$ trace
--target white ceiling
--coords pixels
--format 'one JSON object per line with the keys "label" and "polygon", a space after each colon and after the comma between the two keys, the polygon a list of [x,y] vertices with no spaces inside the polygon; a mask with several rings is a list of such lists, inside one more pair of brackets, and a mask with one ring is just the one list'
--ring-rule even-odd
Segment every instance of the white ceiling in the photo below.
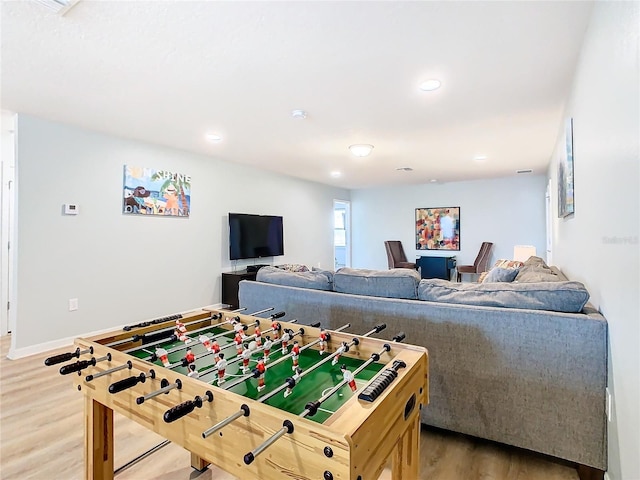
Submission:
{"label": "white ceiling", "polygon": [[[517,169],[533,168],[535,174],[545,172],[561,125],[561,117],[591,9],[592,2],[554,1],[550,2],[284,1],[235,2],[209,1],[81,1],[63,16],[54,14],[34,1],[2,1],[2,108],[121,136],[168,146],[346,188],[424,183],[436,178],[442,182],[513,175]],[[369,158],[354,158],[346,148],[352,143],[370,143],[376,146]],[[432,93],[421,92],[417,85],[428,78],[440,78],[443,87]],[[215,145],[204,140],[205,131],[221,132],[225,140]],[[304,121],[290,117],[293,109],[303,109],[309,114]],[[472,160],[478,154],[488,155],[484,163]],[[329,176],[334,169],[342,172],[340,179]],[[395,171],[408,165],[413,172]]]}

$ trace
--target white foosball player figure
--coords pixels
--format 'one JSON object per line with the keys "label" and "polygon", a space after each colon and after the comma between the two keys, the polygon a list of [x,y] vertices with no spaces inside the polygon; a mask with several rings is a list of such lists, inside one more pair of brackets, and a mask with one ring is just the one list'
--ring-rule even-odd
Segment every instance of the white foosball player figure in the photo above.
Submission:
{"label": "white foosball player figure", "polygon": [[324,328],[320,328],[319,341],[319,354],[322,355],[325,353],[325,347],[327,339],[327,334]]}
{"label": "white foosball player figure", "polygon": [[332,360],[332,365],[336,365],[338,362],[341,354],[347,351],[346,344],[343,342],[339,348],[337,350],[337,355],[334,356]]}
{"label": "white foosball player figure", "polygon": [[282,344],[281,342],[282,350],[282,355],[286,355],[288,352],[288,342],[290,341],[291,337],[288,331],[285,331],[285,332],[282,337]]}
{"label": "white foosball player figure", "polygon": [[[295,372],[295,374],[291,377],[294,385],[298,382],[302,373],[302,369],[298,367]],[[292,390],[293,392],[293,387],[289,384],[285,390],[284,395],[285,398],[292,394]]]}
{"label": "white foosball player figure", "polygon": [[216,365],[218,376],[218,386],[222,385],[225,381],[225,371],[227,366],[227,362],[224,358],[224,354],[220,352],[218,363],[217,361]]}
{"label": "white foosball player figure", "polygon": [[197,369],[196,370],[196,365],[193,363],[189,365],[189,371],[187,375],[192,378],[196,378],[195,379],[199,378],[199,373]]}
{"label": "white foosball player figure", "polygon": [[185,334],[187,334],[187,330],[185,326],[180,320],[176,320],[176,327],[174,333],[174,334],[179,340],[184,342],[187,343],[191,341],[191,339]]}
{"label": "white foosball player figure", "polygon": [[165,367],[169,367],[170,363],[168,359],[168,354],[167,350],[161,347],[157,348],[155,352],[157,357],[159,358]]}
{"label": "white foosball player figure", "polygon": [[250,369],[249,368],[249,363],[251,356],[252,352],[250,348],[248,343],[244,343],[243,346],[243,350],[241,354],[243,367],[242,365],[242,373],[245,374],[249,373]]}
{"label": "white foosball player figure", "polygon": [[212,351],[211,341],[208,336],[207,336],[203,334],[201,336],[200,334],[199,340],[205,348],[208,351]]}
{"label": "white foosball player figure", "polygon": [[270,336],[266,336],[266,340],[263,345],[263,358],[265,363],[269,361],[269,357],[270,351],[273,345],[273,343],[271,340]]}
{"label": "white foosball player figure", "polygon": [[246,336],[244,332],[244,325],[239,321],[234,321],[233,324],[233,328],[237,336],[238,334],[242,337],[243,341],[246,337]]}
{"label": "white foosball player figure", "polygon": [[355,392],[357,388],[356,385],[355,379],[352,373],[347,369],[346,365],[342,364],[344,365],[341,365],[340,369],[343,374],[343,378],[347,383],[353,392]]}

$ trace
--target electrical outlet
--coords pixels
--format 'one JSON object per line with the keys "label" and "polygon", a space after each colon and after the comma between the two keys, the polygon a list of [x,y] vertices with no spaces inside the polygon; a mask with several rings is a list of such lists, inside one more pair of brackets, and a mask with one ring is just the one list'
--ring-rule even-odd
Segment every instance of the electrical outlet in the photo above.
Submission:
{"label": "electrical outlet", "polygon": [[611,422],[612,404],[612,397],[609,389],[607,386],[606,391],[606,409],[608,422]]}
{"label": "electrical outlet", "polygon": [[78,310],[78,299],[76,298],[72,298],[74,299],[69,299],[69,311],[74,311]]}

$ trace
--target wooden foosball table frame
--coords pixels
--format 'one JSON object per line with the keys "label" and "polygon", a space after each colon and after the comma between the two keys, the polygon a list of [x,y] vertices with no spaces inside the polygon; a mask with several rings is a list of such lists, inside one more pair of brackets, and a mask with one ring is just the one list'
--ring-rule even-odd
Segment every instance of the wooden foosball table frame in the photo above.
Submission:
{"label": "wooden foosball table frame", "polygon": [[[355,394],[322,424],[309,420],[137,358],[121,351],[139,346],[141,341],[133,342],[131,336],[145,334],[166,326],[155,324],[126,331],[121,330],[74,341],[79,350],[93,348],[93,358],[111,355],[111,361],[103,361],[75,376],[74,385],[84,394],[85,426],[85,478],[92,480],[111,480],[114,476],[114,410],[191,452],[191,465],[200,471],[212,463],[242,479],[258,480],[305,479],[376,480],[390,462],[392,480],[416,480],[419,473],[420,409],[428,403],[428,358],[426,348],[389,342],[344,332],[331,331],[327,349],[330,354],[343,343],[358,338],[359,343],[343,355],[366,360],[389,344],[392,350],[380,356],[379,362],[390,368],[397,359],[407,366],[398,370],[397,378],[372,402],[362,401]],[[212,313],[239,317],[242,324],[251,325],[260,318],[210,307],[204,307],[181,314],[191,331],[213,324]],[[164,412],[178,404],[204,395],[209,390],[214,398],[177,421],[167,424],[163,419]],[[282,436],[248,466],[243,461],[243,454],[283,428],[283,419],[294,425],[293,431]],[[153,369],[157,377],[116,394],[109,394],[109,384]],[[178,378],[183,386],[140,404],[136,404],[136,398],[158,389],[163,377],[174,383]],[[243,403],[250,408],[250,415],[240,417],[209,438],[203,438],[202,432],[238,412]],[[318,339],[319,328],[282,321],[282,327],[297,331],[302,327],[305,331],[298,339],[302,346]],[[86,381],[85,375],[100,372],[131,361],[134,367]],[[116,348],[105,346],[119,342]]]}

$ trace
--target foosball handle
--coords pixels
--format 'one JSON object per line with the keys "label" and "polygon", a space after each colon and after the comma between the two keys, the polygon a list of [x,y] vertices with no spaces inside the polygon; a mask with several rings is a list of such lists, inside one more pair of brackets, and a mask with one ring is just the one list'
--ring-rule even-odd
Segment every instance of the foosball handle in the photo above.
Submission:
{"label": "foosball handle", "polygon": [[398,343],[403,341],[405,339],[406,335],[404,332],[399,332],[397,335],[392,338],[393,341]]}
{"label": "foosball handle", "polygon": [[165,422],[170,423],[181,418],[186,415],[190,413],[197,407],[202,407],[202,400],[199,396],[194,400],[189,400],[181,404],[175,406],[165,412],[163,416]]}
{"label": "foosball handle", "polygon": [[276,319],[284,317],[287,314],[283,311],[282,311],[275,313],[270,316],[271,319]]}
{"label": "foosball handle", "polygon": [[[138,376],[132,376],[114,383],[110,385],[108,389],[110,393],[114,394],[122,391],[128,388],[131,388],[139,383],[144,383],[146,379],[145,373],[142,373]],[[151,378],[155,378],[155,371],[150,369],[149,375]]]}
{"label": "foosball handle", "polygon": [[71,373],[78,372],[90,366],[95,365],[95,358],[88,360],[78,361],[72,364],[65,365],[60,368],[60,375],[66,375]]}
{"label": "foosball handle", "polygon": [[375,331],[375,333],[378,333],[387,328],[387,325],[384,323],[377,325],[374,327]]}
{"label": "foosball handle", "polygon": [[312,324],[309,326],[316,328],[320,327],[321,326],[321,322],[317,322]]}
{"label": "foosball handle", "polygon": [[[65,362],[70,360],[74,358],[79,358],[80,354],[80,350],[78,347],[74,352],[70,352],[57,355],[47,358],[44,362],[45,366],[50,366]],[[90,347],[90,353],[93,354],[93,347]]]}

